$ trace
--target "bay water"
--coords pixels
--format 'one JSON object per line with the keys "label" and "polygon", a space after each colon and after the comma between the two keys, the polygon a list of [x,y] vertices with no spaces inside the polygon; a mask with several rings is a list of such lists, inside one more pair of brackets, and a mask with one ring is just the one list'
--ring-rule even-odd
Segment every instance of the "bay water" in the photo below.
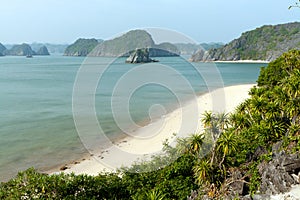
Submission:
{"label": "bay water", "polygon": [[[117,99],[121,102],[129,97],[127,91],[114,93],[115,87],[124,76],[140,65],[134,64],[125,64],[125,58],[90,58],[55,56],[43,56],[31,58],[9,56],[0,58],[0,181],[4,181],[16,175],[18,171],[33,167],[43,171],[82,158],[87,152],[80,140],[74,124],[72,109],[72,97],[74,84],[80,68],[85,67],[88,58],[95,66],[104,70],[94,95],[96,114],[102,129],[112,140],[119,138],[122,131],[115,122],[112,110],[112,96],[117,95]],[[225,63],[190,63],[182,57],[155,58],[160,61],[159,66],[168,66],[178,72],[173,74],[156,73],[151,74],[151,70],[146,73],[136,75],[141,79],[155,75],[156,80],[162,80],[173,83],[170,87],[155,82],[149,83],[135,89],[131,95],[128,104],[132,120],[141,126],[149,121],[149,110],[152,105],[161,104],[168,113],[179,106],[177,93],[185,94],[185,88],[179,80],[183,77],[188,81],[196,94],[206,93],[208,89],[206,79],[212,80],[211,85],[214,79],[218,80],[215,69],[219,72],[225,86],[243,84],[252,84],[256,82],[261,67],[267,64]],[[123,87],[129,86],[130,79],[122,82]],[[125,128],[131,129],[130,125],[126,126],[126,120],[124,120]],[[176,88],[174,92],[171,88]],[[217,83],[216,87],[221,86]]]}

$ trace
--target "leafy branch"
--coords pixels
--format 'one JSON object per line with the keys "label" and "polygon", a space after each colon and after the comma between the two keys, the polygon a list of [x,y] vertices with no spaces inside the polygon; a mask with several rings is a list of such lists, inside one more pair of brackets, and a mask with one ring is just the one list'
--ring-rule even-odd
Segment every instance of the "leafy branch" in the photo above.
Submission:
{"label": "leafy branch", "polygon": [[298,0],[299,2],[296,2],[295,5],[289,6],[288,10],[289,9],[294,8],[297,7],[295,8],[300,8],[300,3],[299,5],[300,2],[300,0]]}

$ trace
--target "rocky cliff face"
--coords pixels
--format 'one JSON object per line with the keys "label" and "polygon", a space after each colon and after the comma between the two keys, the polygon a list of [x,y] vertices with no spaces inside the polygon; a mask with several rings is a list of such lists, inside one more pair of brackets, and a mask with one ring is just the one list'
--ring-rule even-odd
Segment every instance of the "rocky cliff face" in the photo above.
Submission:
{"label": "rocky cliff face", "polygon": [[81,38],[77,40],[73,44],[67,47],[64,53],[65,56],[87,56],[99,43],[99,41],[93,38],[94,39],[85,39]]}
{"label": "rocky cliff face", "polygon": [[148,50],[148,48],[144,48],[142,49],[137,49],[131,53],[129,57],[126,59],[126,63],[144,63],[155,62],[159,62],[156,60],[154,60],[150,58],[149,48]]}
{"label": "rocky cliff face", "polygon": [[10,50],[6,50],[4,53],[6,55],[19,56],[36,55],[36,51],[35,53],[31,48],[30,45],[24,43],[20,45],[14,45]]}
{"label": "rocky cliff face", "polygon": [[0,56],[4,56],[4,52],[7,50],[5,46],[0,43]]}
{"label": "rocky cliff face", "polygon": [[36,55],[50,55],[46,46],[42,46],[36,53]]}
{"label": "rocky cliff face", "polygon": [[192,61],[215,61],[219,60],[224,61],[249,60],[263,60],[270,61],[274,60],[282,54],[290,49],[300,49],[300,23],[296,22],[292,23],[283,24],[272,26],[271,25],[263,26],[254,30],[243,33],[240,38],[234,40],[224,46],[224,47],[212,49],[208,51],[202,50],[197,51],[190,59]]}

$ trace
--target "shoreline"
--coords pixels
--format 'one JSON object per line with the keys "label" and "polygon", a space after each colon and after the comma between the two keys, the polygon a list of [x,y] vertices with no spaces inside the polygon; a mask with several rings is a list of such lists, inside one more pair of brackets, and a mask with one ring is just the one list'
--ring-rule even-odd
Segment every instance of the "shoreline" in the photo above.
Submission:
{"label": "shoreline", "polygon": [[[209,92],[197,96],[196,105],[198,107],[197,120],[192,117],[192,121],[182,116],[192,116],[195,112],[195,102],[186,102],[182,105],[169,113],[151,121],[150,123],[130,133],[125,137],[113,142],[110,147],[97,152],[93,152],[88,155],[83,157],[79,160],[61,166],[61,165],[43,172],[48,174],[67,173],[75,173],[76,175],[85,174],[94,176],[100,173],[110,172],[114,172],[119,168],[124,166],[128,167],[138,160],[146,159],[162,150],[164,141],[171,141],[175,140],[174,134],[177,133],[176,137],[186,137],[193,133],[202,131],[203,127],[200,121],[202,115],[205,111],[224,112],[228,113],[233,111],[242,101],[249,97],[248,92],[255,84],[247,84],[241,85],[230,86],[218,89],[209,93]],[[185,123],[186,128],[182,128],[181,123]],[[183,122],[183,118],[187,120],[191,122]]]}
{"label": "shoreline", "polygon": [[250,64],[256,63],[261,64],[259,63],[263,64],[267,64],[271,62],[270,61],[264,60],[238,60],[234,61],[213,61],[211,62],[220,63],[252,63]]}

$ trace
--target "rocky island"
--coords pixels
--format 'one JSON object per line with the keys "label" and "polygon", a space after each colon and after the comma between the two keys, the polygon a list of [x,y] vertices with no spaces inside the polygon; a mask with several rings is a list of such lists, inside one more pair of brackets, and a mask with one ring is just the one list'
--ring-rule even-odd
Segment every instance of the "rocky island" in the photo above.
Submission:
{"label": "rocky island", "polygon": [[126,59],[126,63],[145,63],[154,62],[158,62],[158,60],[155,60],[150,58],[149,50],[148,48],[145,48],[141,49],[137,49],[131,53],[129,57]]}
{"label": "rocky island", "polygon": [[41,46],[43,47],[40,47],[38,51],[37,50],[36,55],[50,55],[50,54],[46,46]]}
{"label": "rocky island", "polygon": [[134,50],[139,49],[148,48],[150,57],[178,56],[180,53],[178,49],[175,45],[166,42],[159,44],[155,44],[154,40],[153,40],[151,35],[147,31],[141,30],[132,30],[120,36],[110,40],[102,41],[104,42],[94,39],[79,39],[73,44],[68,47],[67,48],[64,54],[66,56],[82,56],[109,57],[129,56]]}
{"label": "rocky island", "polygon": [[23,43],[24,44],[17,45],[13,45],[11,49],[7,49],[6,47],[1,44],[0,45],[0,55],[7,56],[24,56],[41,55],[50,55],[46,46],[42,46],[37,52],[34,51],[29,44]]}
{"label": "rocky island", "polygon": [[67,47],[64,53],[64,56],[87,56],[96,46],[102,42],[101,40],[98,40],[94,38],[90,39],[87,39],[81,38],[77,40],[73,44]]}
{"label": "rocky island", "polygon": [[5,55],[18,56],[19,56],[36,55],[36,51],[35,53],[31,48],[29,44],[24,43],[19,45],[14,45],[10,50],[6,50],[5,53]]}
{"label": "rocky island", "polygon": [[283,53],[291,49],[299,49],[300,39],[300,22],[295,22],[293,23],[282,24],[276,25],[266,25],[244,33],[239,38],[232,41],[224,46],[220,48],[214,48],[207,51],[202,49],[198,50],[190,59],[192,62],[201,61],[227,61],[250,60],[257,60],[272,61],[279,57]]}

